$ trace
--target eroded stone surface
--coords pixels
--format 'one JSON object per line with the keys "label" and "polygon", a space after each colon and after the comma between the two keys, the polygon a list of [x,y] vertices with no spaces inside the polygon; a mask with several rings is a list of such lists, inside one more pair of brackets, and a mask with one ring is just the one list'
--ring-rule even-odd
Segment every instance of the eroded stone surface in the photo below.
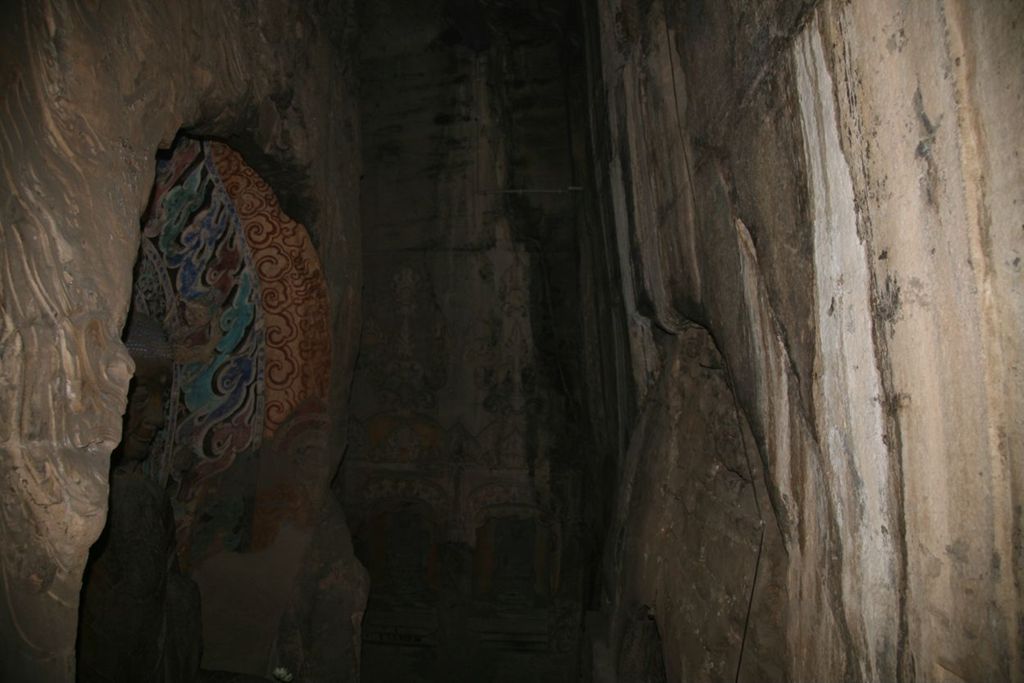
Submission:
{"label": "eroded stone surface", "polygon": [[[643,401],[658,401],[657,377],[669,371],[656,326],[676,334],[687,316],[707,326],[720,350],[764,468],[767,527],[777,527],[785,551],[779,587],[789,675],[798,680],[1021,680],[1020,568],[1009,570],[1004,558],[1020,555],[1020,352],[1005,331],[1020,328],[1020,282],[1014,260],[1022,248],[1020,166],[1007,151],[1021,149],[1021,133],[1006,126],[1022,95],[1010,72],[1020,74],[1021,48],[1008,27],[1022,25],[1021,10],[1010,3],[914,5],[886,2],[781,2],[601,3],[588,15],[596,188],[608,237],[594,249],[595,268],[619,255],[624,335],[612,350],[589,337],[601,361],[631,372],[636,399],[619,400],[619,419],[642,428]],[[623,564],[612,562],[605,575],[616,576]],[[641,519],[654,502],[632,513]],[[736,656],[726,647],[716,661]]]}

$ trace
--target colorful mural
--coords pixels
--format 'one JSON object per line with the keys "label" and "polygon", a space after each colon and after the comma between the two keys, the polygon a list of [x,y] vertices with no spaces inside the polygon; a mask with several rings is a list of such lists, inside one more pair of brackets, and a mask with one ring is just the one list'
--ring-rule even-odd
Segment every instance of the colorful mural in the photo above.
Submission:
{"label": "colorful mural", "polygon": [[299,405],[310,399],[323,398],[327,396],[330,364],[329,315],[326,287],[315,250],[304,227],[283,213],[270,187],[244,162],[239,154],[223,144],[210,144],[210,153],[242,226],[259,286],[259,296],[265,328],[265,370],[266,418],[264,424],[264,438],[270,438]]}
{"label": "colorful mural", "polygon": [[176,501],[186,504],[194,500],[200,483],[230,467],[239,454],[258,450],[262,436],[264,323],[257,299],[255,273],[250,252],[231,201],[213,163],[201,142],[186,140],[177,146],[172,157],[158,165],[150,216],[144,226],[140,262],[136,279],[135,306],[162,321],[177,352],[163,454],[150,460],[162,483],[176,482]]}
{"label": "colorful mural", "polygon": [[[298,514],[295,505],[280,505],[280,498],[299,499],[296,486],[265,482],[267,472],[279,471],[267,459],[293,463],[295,454],[322,450],[326,422],[324,411],[330,365],[328,293],[315,251],[303,226],[285,216],[269,186],[233,150],[221,143],[181,139],[168,157],[160,161],[149,209],[145,217],[133,306],[162,322],[175,350],[175,372],[169,392],[167,426],[154,445],[148,466],[152,477],[169,488],[175,508],[181,559],[186,564],[219,550],[243,550],[253,547],[254,520],[261,518],[261,543],[268,543],[277,527],[265,519]],[[305,434],[285,442],[274,437],[287,424],[290,435]],[[260,494],[262,489],[277,490],[273,495]],[[257,500],[269,501],[260,511]]]}

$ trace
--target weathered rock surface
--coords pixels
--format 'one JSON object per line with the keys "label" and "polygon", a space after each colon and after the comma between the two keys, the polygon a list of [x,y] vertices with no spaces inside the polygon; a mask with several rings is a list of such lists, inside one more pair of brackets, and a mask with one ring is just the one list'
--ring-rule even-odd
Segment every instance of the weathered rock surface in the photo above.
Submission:
{"label": "weathered rock surface", "polygon": [[355,558],[350,534],[342,508],[337,500],[331,496],[325,504],[301,563],[301,567],[279,628],[276,648],[278,660],[301,681],[360,680],[361,625],[369,587],[367,572]]}
{"label": "weathered rock surface", "polygon": [[760,462],[746,423],[737,409],[722,359],[706,330],[692,325],[668,344],[662,376],[649,393],[621,468],[617,507],[609,535],[605,571],[616,578],[606,586],[608,620],[595,646],[606,653],[620,681],[634,680],[630,672],[652,668],[646,642],[657,636],[664,645],[658,659],[668,680],[707,681],[732,679],[738,671],[745,680],[786,680],[789,674],[784,647],[784,551],[765,490]]}
{"label": "weathered rock surface", "polygon": [[[1024,46],[1014,35],[1024,23],[1020,3],[778,2],[623,3],[609,0],[587,11],[596,193],[605,203],[599,215],[608,234],[591,245],[592,273],[616,261],[623,277],[618,329],[590,341],[590,353],[618,369],[615,386],[636,392],[618,401],[619,434],[604,431],[601,442],[624,454],[622,432],[638,432],[661,393],[657,378],[673,371],[662,330],[677,336],[688,318],[707,326],[716,342],[764,469],[765,529],[779,529],[783,642],[760,652],[745,650],[743,674],[757,681],[780,660],[794,680],[1024,680],[1021,613],[1022,349],[1017,330],[1022,329],[1022,132],[1008,125],[1021,102],[1020,72]],[[657,599],[689,601],[689,586],[677,584]],[[717,666],[737,659],[734,642],[708,660]],[[683,489],[689,496],[709,494],[711,483],[696,480]],[[638,524],[657,508],[657,499],[630,512]],[[719,578],[698,580],[696,593],[715,594]],[[605,569],[610,578],[631,565],[626,555]],[[633,479],[618,477],[619,497]],[[751,628],[769,616],[752,612]],[[600,295],[615,308],[616,291]]]}
{"label": "weathered rock surface", "polygon": [[203,603],[204,669],[259,677],[281,666],[303,681],[359,681],[360,628],[368,589],[367,573],[355,558],[344,515],[338,502],[331,496],[318,516],[318,521],[309,528],[282,527],[273,544],[258,552],[217,554],[196,569],[196,579],[207,597]]}

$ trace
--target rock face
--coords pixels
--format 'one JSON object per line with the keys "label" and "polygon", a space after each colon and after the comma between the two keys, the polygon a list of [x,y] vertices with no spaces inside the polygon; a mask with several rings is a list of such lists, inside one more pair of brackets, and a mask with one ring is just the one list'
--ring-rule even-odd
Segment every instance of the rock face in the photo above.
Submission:
{"label": "rock face", "polygon": [[605,588],[610,599],[609,619],[595,626],[595,651],[618,676],[610,680],[647,680],[636,676],[668,676],[662,680],[727,680],[739,672],[745,680],[785,680],[787,672],[784,643],[785,556],[778,529],[771,520],[771,509],[756,448],[728,383],[727,367],[705,329],[692,325],[667,344],[662,376],[651,388],[622,465],[616,508],[609,536],[606,570],[615,579]]}
{"label": "rock face", "polygon": [[340,504],[333,496],[325,503],[311,541],[307,548],[279,629],[276,649],[280,660],[290,663],[289,671],[294,672],[297,680],[329,681],[333,680],[360,681],[361,627],[368,590],[368,577],[362,565],[355,561],[350,533]]}
{"label": "rock face", "polygon": [[[618,268],[622,288],[595,286],[588,321],[590,367],[609,367],[618,399],[592,398],[592,413],[615,417],[597,425],[617,502],[607,540],[605,626],[617,635],[639,602],[650,607],[666,645],[666,670],[687,680],[741,680],[1021,680],[1022,388],[1020,330],[1022,326],[1022,133],[1007,123],[1021,102],[1022,43],[1013,35],[1024,23],[1020,3],[772,2],[605,2],[585,5],[594,161],[590,188],[602,203],[593,219],[605,228],[588,246],[591,274]],[[707,433],[718,420],[697,421],[707,396],[729,394],[714,378],[694,382],[676,350],[689,320],[705,325],[714,339],[739,411],[750,427],[751,462],[764,474],[757,513],[721,491],[722,479],[700,468],[730,467]],[[690,554],[705,549],[696,570],[659,565],[661,538],[706,522],[711,525],[685,542]],[[674,642],[676,620],[691,613],[706,648]],[[765,534],[756,588],[739,579],[751,560],[759,519]],[[659,452],[685,425],[695,429],[677,449],[682,463],[660,460]],[[752,597],[747,637],[740,640],[736,606]],[[687,407],[652,429],[650,421],[677,403]],[[607,673],[609,656],[597,625],[596,649]],[[671,468],[696,468],[675,487]],[[628,582],[636,571],[660,586],[652,598],[649,581]],[[680,500],[673,513],[661,513],[670,492]],[[712,623],[701,620],[711,606],[723,607]],[[670,398],[678,384],[689,388],[686,400]],[[719,533],[729,515],[739,515],[729,534]],[[647,467],[667,473],[652,482]]]}

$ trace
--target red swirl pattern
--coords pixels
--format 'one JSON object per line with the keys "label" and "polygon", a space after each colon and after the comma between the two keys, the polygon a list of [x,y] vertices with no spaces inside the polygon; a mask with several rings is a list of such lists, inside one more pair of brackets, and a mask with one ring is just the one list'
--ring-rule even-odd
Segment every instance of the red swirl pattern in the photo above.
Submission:
{"label": "red swirl pattern", "polygon": [[315,249],[304,227],[284,214],[271,188],[244,162],[239,154],[224,144],[210,143],[209,148],[214,164],[235,207],[252,254],[252,262],[258,275],[265,328],[265,414],[264,438],[270,438],[300,404],[309,399],[326,400],[330,370],[329,309],[326,286]]}

